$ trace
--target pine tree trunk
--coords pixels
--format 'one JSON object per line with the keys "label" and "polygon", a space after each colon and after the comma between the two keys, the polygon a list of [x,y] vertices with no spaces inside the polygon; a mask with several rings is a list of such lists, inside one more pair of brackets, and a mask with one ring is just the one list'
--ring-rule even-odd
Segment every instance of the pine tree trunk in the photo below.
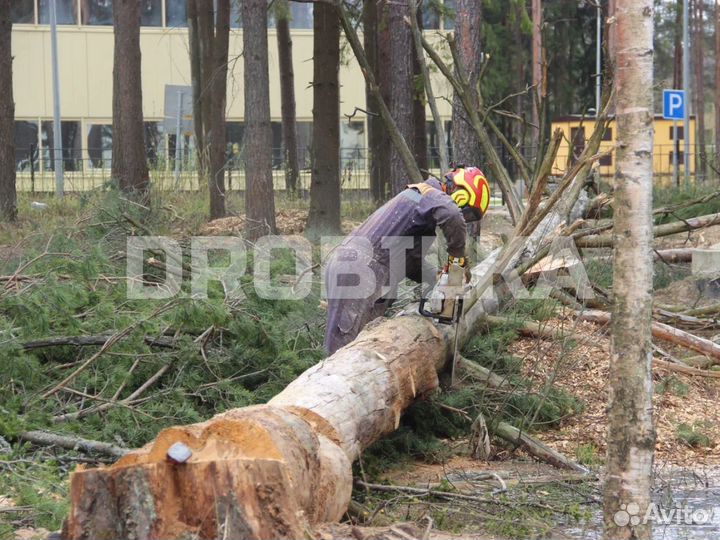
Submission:
{"label": "pine tree trunk", "polygon": [[629,521],[633,515],[644,516],[650,502],[654,445],[654,433],[652,421],[652,344],[651,337],[653,260],[652,256],[653,96],[653,0],[616,0],[617,31],[615,84],[617,90],[616,107],[617,129],[617,164],[615,180],[613,311],[608,422],[608,444],[604,501],[605,538],[620,539],[626,538],[649,539],[651,535],[651,523]]}
{"label": "pine tree trunk", "polygon": [[307,228],[309,234],[314,236],[340,234],[340,135],[339,131],[340,117],[339,69],[340,63],[340,25],[337,10],[333,5],[322,3],[314,3],[313,66],[313,124],[311,197]]}
{"label": "pine tree trunk", "polygon": [[140,4],[132,0],[117,0],[113,7],[114,43],[113,76],[113,145],[112,176],[122,191],[142,200],[148,200],[149,177],[145,150],[142,102],[140,34]]}
{"label": "pine tree trunk", "polygon": [[[188,0],[188,35],[191,70],[191,79],[193,98],[193,119],[195,139],[195,144],[201,178],[206,178],[208,167],[204,156],[205,143],[204,138],[205,128],[203,114],[202,62],[200,42],[200,35],[198,9],[198,2],[203,0]],[[183,144],[180,140],[175,144]]]}
{"label": "pine tree trunk", "polygon": [[[422,170],[428,170],[428,144],[426,126],[426,102],[422,69],[420,65],[418,55],[413,41],[412,53],[413,63],[413,92],[414,96],[413,101],[413,118],[414,126],[413,153],[418,166]],[[416,19],[421,32],[423,28],[422,11],[418,10]]]}
{"label": "pine tree trunk", "polygon": [[[370,178],[370,190],[373,201],[377,203],[384,199],[384,179],[381,172],[382,166],[382,155],[386,153],[387,143],[383,140],[386,136],[383,129],[382,120],[379,115],[377,103],[366,81],[365,89],[367,110],[372,114],[367,115],[368,145],[367,159]],[[370,66],[378,84],[382,87],[378,58],[379,50],[378,42],[381,29],[378,24],[378,3],[374,1],[364,1],[363,6],[363,46]]]}
{"label": "pine tree trunk", "polygon": [[705,148],[705,94],[704,71],[704,30],[703,15],[704,9],[702,0],[695,0],[693,12],[693,26],[694,78],[696,126],[697,131],[696,138],[696,150],[695,154],[696,166],[696,175],[699,175],[699,181],[704,181],[707,176],[707,158]]}
{"label": "pine tree trunk", "polygon": [[715,114],[714,120],[715,134],[715,159],[716,167],[720,166],[720,1],[716,0],[715,5],[715,90],[714,94]]}
{"label": "pine tree trunk", "polygon": [[292,42],[290,31],[290,10],[287,0],[277,0],[278,4],[276,8],[277,18],[276,30],[278,51],[281,94],[281,106],[284,154],[284,162],[287,193],[293,194],[297,191],[298,175],[299,177],[297,132],[296,121],[296,106],[295,99]]}
{"label": "pine tree trunk", "polygon": [[[481,53],[483,49],[481,38],[482,12],[482,0],[458,0],[455,33],[458,51],[470,84],[473,103],[479,103],[479,97],[476,91],[481,65]],[[469,120],[459,97],[455,95],[453,100],[452,117],[452,131],[453,161],[470,165],[479,166],[481,162],[480,147],[477,135]]]}
{"label": "pine tree trunk", "polygon": [[17,204],[15,162],[15,141],[12,56],[11,47],[11,32],[12,28],[11,9],[11,0],[0,0],[0,96],[3,96],[0,100],[0,221],[15,221],[17,217]]}
{"label": "pine tree trunk", "polygon": [[[392,82],[390,15],[389,3],[384,1],[375,2],[378,11],[377,32],[377,81],[383,101],[389,108],[392,94]],[[388,131],[382,119],[377,116],[378,136],[377,140],[378,148],[376,153],[378,165],[381,197],[377,200],[382,203],[393,191],[391,172],[391,154],[392,142]]]}
{"label": "pine tree trunk", "polygon": [[[226,216],[225,191],[225,165],[227,160],[226,137],[226,93],[229,38],[230,0],[188,0],[189,45],[193,94],[193,115],[197,158],[199,166],[199,181],[207,183],[209,192],[210,220]],[[182,140],[175,143],[182,144]]]}
{"label": "pine tree trunk", "polygon": [[210,116],[209,121],[209,128],[205,136],[205,141],[209,148],[210,173],[208,180],[210,203],[210,219],[216,219],[226,216],[225,191],[225,165],[227,160],[226,127],[226,103],[230,16],[230,0],[215,0],[217,8],[213,35],[212,52],[211,56],[213,69],[211,77],[208,81],[208,85],[211,89],[211,97],[209,105]]}
{"label": "pine tree trunk", "polygon": [[[408,11],[408,0],[392,0],[387,2],[389,11],[390,57],[390,95],[389,108],[392,116],[404,140],[412,147],[415,134],[415,125],[413,111],[414,85],[413,80],[413,44],[411,28],[406,20]],[[399,151],[391,144],[390,155],[390,174],[392,185],[392,193],[396,194],[403,190],[408,183],[411,176],[407,169]]]}
{"label": "pine tree trunk", "polygon": [[243,0],[242,7],[244,62],[245,114],[244,155],[246,186],[246,237],[251,241],[267,234],[274,234],[276,229],[272,167],[272,138],[270,116],[268,52],[267,25],[267,4],[265,0]]}
{"label": "pine tree trunk", "polygon": [[543,82],[542,77],[543,73],[542,64],[542,24],[543,18],[541,0],[532,0],[532,82],[534,89],[532,95],[532,112],[533,134],[533,140],[536,146],[539,146],[540,138],[542,135],[540,132],[540,112],[538,108],[538,101],[542,93]]}

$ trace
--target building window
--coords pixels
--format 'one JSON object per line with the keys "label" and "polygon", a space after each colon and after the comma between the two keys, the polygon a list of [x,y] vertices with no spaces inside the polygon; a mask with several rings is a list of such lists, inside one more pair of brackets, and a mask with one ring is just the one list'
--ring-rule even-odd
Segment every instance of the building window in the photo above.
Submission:
{"label": "building window", "polygon": [[[56,0],[57,23],[73,25],[77,24],[77,5],[76,0]],[[39,0],[39,20],[40,24],[50,24],[50,16],[51,0]]]}
{"label": "building window", "polygon": [[81,16],[82,24],[87,25],[100,25],[111,26],[113,23],[112,0],[83,0],[81,4]]}
{"label": "building window", "polygon": [[141,0],[141,25],[149,27],[158,27],[162,26],[162,0]]}
{"label": "building window", "polygon": [[603,134],[602,139],[604,141],[612,141],[613,137],[613,131],[612,127],[606,127],[606,128]]}
{"label": "building window", "polygon": [[242,28],[242,16],[241,11],[240,0],[234,0],[231,2],[230,23],[230,28]]}
{"label": "building window", "polygon": [[157,169],[165,152],[165,148],[164,127],[162,122],[144,122],[145,143],[147,160],[150,168]]}
{"label": "building window", "polygon": [[24,121],[15,121],[15,162],[17,171],[31,171],[31,166],[38,171],[38,125],[36,122]]}
{"label": "building window", "polygon": [[313,3],[302,3],[290,2],[291,15],[290,28],[295,29],[313,29]]}
{"label": "building window", "polygon": [[446,30],[455,30],[456,5],[456,0],[444,0],[443,21],[443,28]]}
{"label": "building window", "polygon": [[599,161],[599,165],[602,166],[612,166],[612,156],[613,155],[610,154],[600,157]]}
{"label": "building window", "polygon": [[[684,140],[684,126],[678,126],[677,129],[678,140]],[[669,137],[671,140],[675,140],[673,134],[673,129],[673,125],[669,126]]]}
{"label": "building window", "polygon": [[187,27],[187,0],[166,0],[166,26],[171,27]]}
{"label": "building window", "polygon": [[422,19],[423,29],[440,29],[440,10],[438,6],[437,0],[424,0],[422,8]]}
{"label": "building window", "polygon": [[364,122],[342,122],[340,128],[340,144],[341,168],[346,169],[351,168],[356,169],[365,167],[365,126]]}
{"label": "building window", "polygon": [[[313,3],[305,3],[289,2],[290,10],[290,20],[289,25],[291,29],[313,29]],[[268,13],[268,28],[274,28],[277,26],[274,10],[270,10]]]}
{"label": "building window", "polygon": [[272,169],[284,169],[284,148],[282,134],[282,122],[271,122],[272,140]]}
{"label": "building window", "polygon": [[228,147],[229,161],[229,165],[231,169],[240,169],[243,167],[242,154],[244,130],[244,122],[228,121],[226,124],[226,139]]}
{"label": "building window", "polygon": [[[82,169],[81,134],[79,121],[62,121],[61,124],[61,158],[63,162],[63,168],[67,171],[77,171]],[[55,153],[54,124],[50,120],[41,122],[42,160],[44,170],[54,170],[55,162]]]}
{"label": "building window", "polygon": [[[440,161],[439,143],[437,130],[434,121],[426,121],[426,134],[428,145],[428,159],[429,157],[428,165],[430,169],[439,169],[441,164]],[[447,149],[447,141],[444,141],[446,147]],[[447,130],[445,134],[447,137]]]}
{"label": "building window", "polygon": [[90,166],[94,168],[110,168],[112,156],[112,125],[95,124],[89,126],[87,141],[88,154],[90,159]]}
{"label": "building window", "polygon": [[[684,151],[679,151],[678,154],[678,165],[684,165]],[[669,163],[671,167],[674,163],[674,153],[672,150],[669,154]]]}
{"label": "building window", "polygon": [[312,127],[313,123],[310,121],[298,121],[296,124],[299,168],[302,169],[309,169],[311,166],[311,158],[310,160],[312,144]]}
{"label": "building window", "polygon": [[11,19],[13,24],[35,24],[35,0],[15,0],[11,2]]}

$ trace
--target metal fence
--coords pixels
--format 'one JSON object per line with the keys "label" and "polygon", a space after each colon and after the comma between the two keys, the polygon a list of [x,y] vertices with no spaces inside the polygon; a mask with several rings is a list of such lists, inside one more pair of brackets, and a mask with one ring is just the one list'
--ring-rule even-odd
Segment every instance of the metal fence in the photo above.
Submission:
{"label": "metal fence", "polygon": [[[111,180],[112,157],[108,150],[74,148],[70,150],[62,149],[65,191],[70,192],[83,192],[107,187]],[[182,157],[177,174],[174,156],[157,155],[149,156],[148,160],[151,183],[156,190],[194,191],[199,189],[198,178],[198,164],[194,153],[190,152]],[[18,149],[17,170],[17,189],[22,192],[45,193],[55,191],[54,168],[56,164],[53,150],[47,149],[40,153],[35,149]],[[344,198],[371,200],[371,195],[368,150],[360,147],[340,148],[340,173],[341,191]],[[228,191],[245,192],[245,180],[244,165],[241,155],[229,151],[225,169],[225,185]],[[299,153],[300,169],[297,189],[300,199],[309,197],[311,177],[310,149],[302,149]],[[273,151],[273,182],[276,191],[283,191],[287,189],[282,150],[276,147]],[[436,148],[428,148],[429,172],[437,176],[441,174],[438,152]],[[498,186],[493,185],[493,197],[499,200],[501,196]],[[508,167],[513,165],[508,158]]]}
{"label": "metal fence", "polygon": [[[111,179],[111,153],[106,149],[73,149],[62,150],[65,185],[66,192],[83,192],[107,187]],[[20,192],[42,193],[55,191],[54,167],[56,163],[53,150],[17,149],[17,187]],[[176,174],[174,156],[154,155],[148,157],[151,183],[156,190],[194,191],[199,189],[196,158],[193,152],[184,155]],[[340,149],[340,178],[343,197],[371,200],[368,149],[359,147]],[[684,179],[685,155],[678,153],[678,176],[674,174],[673,157],[674,145],[656,145],[654,152],[655,183],[668,186],[676,182],[680,185]],[[719,178],[715,147],[708,147],[704,153],[698,155],[697,148],[691,146],[691,155],[687,161],[691,178],[699,181]],[[225,185],[228,191],[245,192],[244,164],[240,154],[229,151],[225,171]],[[309,149],[302,149],[299,158],[301,168],[297,187],[299,198],[308,198],[311,178]],[[276,148],[273,152],[273,168],[272,173],[275,190],[284,192],[286,185],[282,149]],[[506,148],[500,147],[496,150],[512,178],[519,178],[517,167]],[[599,173],[609,181],[615,173],[614,154],[599,162]],[[556,158],[553,174],[560,175],[572,165],[573,158],[566,153]],[[441,175],[438,148],[428,148],[430,174]],[[493,205],[502,204],[498,183],[493,181],[492,174],[488,174],[492,190]],[[517,149],[531,164],[535,159],[535,149],[530,146]],[[706,178],[702,174],[701,159],[706,165]]]}

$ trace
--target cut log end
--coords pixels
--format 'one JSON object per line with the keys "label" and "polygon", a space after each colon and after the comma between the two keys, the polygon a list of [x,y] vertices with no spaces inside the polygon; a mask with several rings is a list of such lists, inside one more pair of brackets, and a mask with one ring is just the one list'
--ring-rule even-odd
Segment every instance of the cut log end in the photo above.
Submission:
{"label": "cut log end", "polygon": [[[321,433],[296,412],[266,405],[231,411],[206,423],[163,430],[154,443],[124,457],[111,467],[78,471],[71,478],[72,509],[63,529],[63,537],[68,539],[113,538],[179,538],[189,536],[199,538],[300,538],[311,523],[338,520],[347,507],[351,492],[351,463],[337,444]],[[172,445],[180,441],[193,452],[186,463],[175,463],[166,454]]]}

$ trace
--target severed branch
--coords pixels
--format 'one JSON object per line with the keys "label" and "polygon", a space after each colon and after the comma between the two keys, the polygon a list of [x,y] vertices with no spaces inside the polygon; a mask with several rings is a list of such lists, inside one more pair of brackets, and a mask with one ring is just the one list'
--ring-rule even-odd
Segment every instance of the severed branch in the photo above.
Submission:
{"label": "severed branch", "polygon": [[19,440],[42,446],[58,447],[70,450],[74,450],[92,454],[101,454],[117,458],[125,455],[130,451],[113,444],[85,439],[79,437],[62,435],[38,430],[34,430],[21,433],[18,437]]}
{"label": "severed branch", "polygon": [[[77,347],[92,346],[103,346],[112,336],[112,334],[100,334],[98,335],[76,336],[59,336],[38,340],[28,341],[21,344],[22,349],[26,351],[61,346],[73,346]],[[165,337],[159,337],[145,336],[144,340],[147,345],[162,348],[176,348],[176,340]]]}
{"label": "severed branch", "polygon": [[[720,346],[712,341],[689,333],[663,323],[657,322],[653,322],[652,327],[652,337],[671,342],[701,353],[707,356],[713,360],[712,364],[720,364]],[[611,313],[595,310],[589,310],[577,313],[577,317],[584,320],[605,325],[611,321]]]}

